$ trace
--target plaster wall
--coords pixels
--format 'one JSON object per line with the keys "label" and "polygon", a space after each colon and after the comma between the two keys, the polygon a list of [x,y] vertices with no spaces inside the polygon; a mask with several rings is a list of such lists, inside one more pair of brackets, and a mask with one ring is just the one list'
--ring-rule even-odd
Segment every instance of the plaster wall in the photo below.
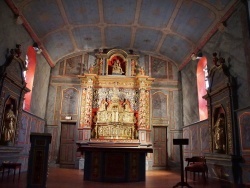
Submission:
{"label": "plaster wall", "polygon": [[244,7],[240,7],[226,22],[226,26],[223,31],[217,31],[215,35],[209,40],[202,50],[203,54],[208,57],[208,66],[210,69],[213,64],[212,61],[212,56],[213,52],[218,52],[216,53],[225,59],[226,63],[230,68],[229,70],[232,76],[236,78],[237,85],[237,89],[238,109],[246,107],[250,105],[249,97],[250,95],[249,86],[249,82],[248,78],[249,74],[248,70],[250,65],[247,58],[249,52],[245,51],[246,44],[249,40],[244,36],[247,31],[244,30],[247,23],[247,19],[242,16],[247,13]]}
{"label": "plaster wall", "polygon": [[190,61],[187,67],[184,68],[181,72],[181,78],[182,92],[182,96],[183,120],[183,125],[185,126],[193,123],[199,121],[199,116],[198,103],[197,96],[198,98],[197,89],[197,85],[196,72],[197,62],[195,61]]}
{"label": "plaster wall", "polygon": [[50,74],[50,70],[51,68],[45,59],[42,55],[37,55],[37,61],[36,68],[33,85],[32,92],[31,105],[30,112],[35,115],[39,117],[44,119],[45,117],[46,111],[47,97],[48,89]]}
{"label": "plaster wall", "polygon": [[5,2],[6,1],[0,1],[0,18],[1,22],[0,27],[0,65],[3,65],[5,61],[5,56],[8,48],[11,49],[16,47],[16,44],[21,44],[22,56],[21,54],[22,59],[25,59],[26,51],[27,50],[29,46],[33,44],[33,41],[23,26],[21,25],[16,24],[15,17],[13,13]]}

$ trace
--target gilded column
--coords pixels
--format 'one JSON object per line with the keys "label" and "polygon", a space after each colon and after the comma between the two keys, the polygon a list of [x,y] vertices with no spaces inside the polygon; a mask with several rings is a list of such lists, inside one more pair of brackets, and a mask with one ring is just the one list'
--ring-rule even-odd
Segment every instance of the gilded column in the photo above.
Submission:
{"label": "gilded column", "polygon": [[137,76],[137,82],[139,89],[139,100],[138,119],[138,128],[139,138],[141,142],[147,142],[148,139],[146,138],[148,137],[147,130],[150,130],[150,125],[149,121],[150,115],[150,100],[149,93],[151,85],[154,79],[149,77],[150,76],[139,75],[141,76]]}
{"label": "gilded column", "polygon": [[93,90],[97,75],[95,74],[86,74],[83,76],[79,76],[79,77],[81,80],[82,91],[81,102],[81,106],[80,121],[79,128],[82,128],[83,130],[84,137],[85,139],[89,139],[90,138],[90,134],[92,122],[92,112],[93,94]]}
{"label": "gilded column", "polygon": [[139,104],[138,121],[138,128],[140,129],[144,129],[148,126],[147,124],[147,120],[149,115],[149,111],[147,110],[148,102],[147,95],[148,91],[146,90],[144,85],[145,85],[144,81],[141,81],[139,91],[140,91],[139,94]]}

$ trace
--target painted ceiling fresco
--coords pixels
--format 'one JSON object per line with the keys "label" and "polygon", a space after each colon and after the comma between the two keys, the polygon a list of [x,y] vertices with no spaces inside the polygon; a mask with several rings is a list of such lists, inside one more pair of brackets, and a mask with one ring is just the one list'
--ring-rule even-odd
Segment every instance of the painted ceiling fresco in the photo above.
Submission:
{"label": "painted ceiling fresco", "polygon": [[198,51],[218,28],[230,15],[237,3],[237,0],[6,0],[14,12],[22,18],[23,24],[31,34],[33,38],[41,47],[47,59],[52,66],[65,56],[83,51],[93,52],[102,49],[109,49],[118,48],[132,50],[137,53],[146,53],[158,56],[173,62],[179,67],[189,61],[192,53]]}

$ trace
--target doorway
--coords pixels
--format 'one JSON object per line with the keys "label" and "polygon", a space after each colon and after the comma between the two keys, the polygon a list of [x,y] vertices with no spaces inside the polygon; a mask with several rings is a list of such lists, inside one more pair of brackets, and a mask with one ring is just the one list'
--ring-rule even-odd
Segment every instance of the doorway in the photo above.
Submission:
{"label": "doorway", "polygon": [[76,145],[75,141],[76,131],[76,123],[67,122],[63,122],[62,124],[61,122],[61,131],[60,144],[59,161],[60,167],[67,168],[75,168],[76,152]]}
{"label": "doorway", "polygon": [[153,129],[153,167],[166,167],[168,163],[167,160],[167,155],[168,157],[167,150],[167,127],[159,126],[154,126]]}

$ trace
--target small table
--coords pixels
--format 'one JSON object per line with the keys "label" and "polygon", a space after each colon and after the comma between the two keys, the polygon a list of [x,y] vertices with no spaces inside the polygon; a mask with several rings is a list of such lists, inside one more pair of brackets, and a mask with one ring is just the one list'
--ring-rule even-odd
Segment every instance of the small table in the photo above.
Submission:
{"label": "small table", "polygon": [[15,175],[16,169],[19,169],[19,178],[17,179],[20,179],[21,163],[7,162],[3,162],[2,165],[3,172],[2,173],[2,180],[4,176],[4,173],[5,169],[8,169],[8,176],[9,178],[10,169],[13,169],[14,171],[13,182],[15,178]]}

